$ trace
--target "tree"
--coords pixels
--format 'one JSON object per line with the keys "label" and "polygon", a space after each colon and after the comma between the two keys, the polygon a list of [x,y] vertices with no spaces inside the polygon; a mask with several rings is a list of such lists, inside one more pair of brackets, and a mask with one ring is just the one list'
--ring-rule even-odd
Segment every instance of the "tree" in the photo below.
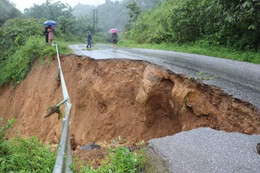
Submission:
{"label": "tree", "polygon": [[[132,3],[134,1],[132,0],[113,0],[115,1],[110,0],[106,0],[105,3],[98,6],[97,7],[80,4],[76,5],[73,12],[77,17],[80,16],[93,16],[93,10],[94,8],[98,10],[98,21],[99,31],[107,31],[112,28],[118,28],[122,31],[124,31],[126,26],[129,21],[129,10],[126,6]],[[153,9],[158,3],[162,1],[163,0],[144,0],[140,1],[134,0],[139,8],[140,10],[140,14],[145,12],[149,9]]]}
{"label": "tree", "polygon": [[60,1],[52,3],[51,0],[47,0],[46,3],[39,5],[34,4],[25,15],[26,18],[43,18],[57,21],[58,19],[58,17],[63,16],[67,18],[69,18],[73,17],[72,11],[73,11],[71,7],[67,4],[61,3]]}
{"label": "tree", "polygon": [[211,44],[227,46],[240,50],[250,49],[259,50],[260,46],[260,2],[257,0],[210,0],[212,1],[204,0],[169,0],[160,4],[156,9],[145,14],[140,17],[133,23],[130,31],[126,34],[128,38],[126,39],[132,39],[143,44],[145,42],[150,43],[175,42],[183,44],[184,43],[191,43],[199,40],[203,40]]}
{"label": "tree", "polygon": [[8,1],[10,0],[0,0],[0,27],[4,24],[6,20],[21,16],[21,12],[15,8],[13,4]]}
{"label": "tree", "polygon": [[132,23],[130,22],[134,22],[136,21],[138,17],[141,13],[140,7],[138,6],[136,2],[133,2],[129,4],[125,7],[128,9],[129,9],[129,19],[130,17],[129,22]]}
{"label": "tree", "polygon": [[30,36],[36,36],[43,35],[43,30],[42,26],[43,20],[29,19],[16,18],[14,19],[8,19],[0,29],[0,65],[10,56],[21,46],[24,45]]}
{"label": "tree", "polygon": [[40,5],[33,4],[35,5],[29,9],[27,13],[25,13],[25,17],[28,18],[36,18],[40,19],[44,18],[45,19],[57,21],[58,25],[58,27],[62,32],[64,34],[70,34],[72,31],[74,27],[76,20],[75,16],[73,16],[72,9],[68,4],[61,3],[60,1],[51,3],[53,2],[51,0],[47,0],[45,1],[47,2]]}

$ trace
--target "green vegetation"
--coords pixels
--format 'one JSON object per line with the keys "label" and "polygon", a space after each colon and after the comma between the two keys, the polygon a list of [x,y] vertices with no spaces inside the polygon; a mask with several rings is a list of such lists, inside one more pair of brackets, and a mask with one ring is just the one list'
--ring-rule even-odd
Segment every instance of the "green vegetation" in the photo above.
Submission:
{"label": "green vegetation", "polygon": [[5,23],[0,29],[0,34],[1,38],[0,45],[0,64],[4,62],[11,56],[15,53],[20,46],[24,45],[30,36],[38,36],[43,35],[44,27],[43,29],[43,24],[42,24],[44,20],[28,19],[19,19],[15,18],[17,19],[10,19],[7,21]]}
{"label": "green vegetation", "polygon": [[[51,57],[56,54],[56,52],[55,47],[51,46],[50,45],[45,43],[42,37],[36,36],[31,36],[25,43],[24,45],[20,46],[14,54],[8,58],[6,60],[0,67],[0,87],[4,84],[8,84],[11,80],[16,85],[24,79],[29,71],[30,71],[32,65],[37,59],[43,61],[47,57]],[[61,52],[69,52],[69,50],[66,43],[60,42],[62,43],[58,45],[60,49],[58,50]]]}
{"label": "green vegetation", "polygon": [[91,166],[89,165],[82,166],[80,172],[83,173],[113,173],[137,173],[141,171],[142,169],[143,156],[143,155],[140,151],[136,153],[133,153],[129,151],[130,150],[125,147],[121,147],[117,148],[112,148],[108,149],[108,153],[109,153],[104,159],[101,164],[101,166],[97,168],[99,169],[95,169]]}
{"label": "green vegetation", "polygon": [[32,18],[41,20],[41,27],[45,27],[42,25],[44,21],[48,19],[54,20],[58,23],[57,27],[55,29],[55,35],[59,37],[61,37],[67,40],[72,40],[73,38],[73,34],[75,35],[79,35],[83,32],[87,32],[88,27],[91,26],[88,24],[92,22],[91,21],[90,19],[79,18],[77,19],[72,13],[72,8],[67,4],[61,3],[60,1],[56,2],[54,2],[51,0],[47,0],[46,3],[42,3],[41,5],[35,5],[35,4],[25,13],[23,17],[31,19]]}
{"label": "green vegetation", "polygon": [[9,58],[6,61],[0,70],[1,74],[0,79],[0,85],[7,84],[11,81],[12,81],[16,84],[17,84],[24,79],[29,71],[31,66],[35,60],[39,58],[42,59],[46,57],[44,56],[49,56],[49,57],[54,54],[55,54],[55,48],[45,44],[42,38],[37,37],[35,36],[36,37],[31,37],[26,41],[25,45],[19,47],[19,49]]}
{"label": "green vegetation", "polygon": [[[54,47],[49,44],[46,44],[44,39],[43,32],[44,28],[42,24],[43,20],[39,21],[35,19],[9,19],[0,29],[0,33],[3,37],[1,38],[0,47],[0,89],[3,84],[7,84],[12,81],[16,85],[25,78],[27,74],[30,70],[33,63],[37,60],[45,61],[43,60],[48,57],[50,58],[54,55],[56,55],[56,51]],[[68,47],[68,42],[63,41],[62,37],[56,40],[59,44],[59,53],[64,54],[70,53],[70,49]],[[57,29],[57,33],[62,32]]]}
{"label": "green vegetation", "polygon": [[[67,55],[72,53],[72,50],[67,47],[71,44],[79,43],[79,41],[67,41],[63,39],[65,38],[57,38],[53,41],[56,42],[58,45],[59,54],[63,55]],[[56,55],[56,50],[55,53]]]}
{"label": "green vegetation", "polygon": [[16,119],[10,119],[6,122],[8,123],[6,124],[3,123],[3,119],[4,118],[0,117],[0,126],[1,124],[0,133],[0,143],[1,143],[7,139],[5,135],[9,132],[7,132],[8,129],[12,129],[13,127],[13,125],[16,121]]}
{"label": "green vegetation", "polygon": [[[92,167],[91,163],[84,165],[81,161],[77,161],[77,158],[75,158],[76,163],[72,166],[74,171],[74,172],[89,173],[138,173],[144,170],[147,159],[146,155],[144,153],[143,147],[145,142],[141,141],[138,145],[137,150],[133,151],[128,147],[124,146],[126,140],[120,136],[119,135],[118,139],[113,139],[112,138],[111,143],[104,142],[108,147],[106,150],[106,154],[105,158],[101,161],[101,166],[99,166],[96,170]],[[78,168],[79,170],[75,169]]]}
{"label": "green vegetation", "polygon": [[21,16],[21,12],[14,7],[14,5],[7,0],[0,0],[0,27],[4,24],[6,20],[17,17],[20,17]]}
{"label": "green vegetation", "polygon": [[[133,2],[133,0],[114,1],[108,0],[103,4],[99,5],[98,7],[80,4],[76,5],[73,9],[67,4],[59,2],[55,2],[51,0],[47,0],[46,2],[39,5],[34,5],[24,13],[22,17],[27,18],[33,18],[42,19],[42,18],[55,20],[58,23],[57,28],[62,31],[62,33],[71,38],[70,35],[79,39],[83,37],[86,40],[87,31],[91,31],[91,33],[103,32],[108,33],[108,30],[112,28],[118,28],[123,31],[128,21],[128,11],[126,7],[129,4]],[[142,11],[145,11],[149,8],[154,8],[160,0],[141,0],[143,1],[137,1],[138,8],[139,6]],[[98,21],[98,29],[93,26],[93,9],[97,9]]]}
{"label": "green vegetation", "polygon": [[[133,41],[139,44],[152,44],[151,47],[156,44],[162,44],[159,46],[167,45],[180,48],[190,46],[189,52],[204,54],[204,51],[209,52],[215,50],[212,56],[216,56],[218,50],[229,52],[235,51],[235,54],[242,54],[238,51],[248,52],[245,56],[236,58],[232,55],[233,59],[238,59],[251,62],[259,63],[260,29],[260,2],[256,0],[246,0],[236,1],[214,0],[210,1],[202,0],[170,0],[159,4],[155,10],[151,10],[139,17],[136,22],[131,24],[130,30],[126,32],[124,39]],[[222,55],[219,57],[231,57],[228,55]],[[248,56],[246,55],[256,54],[252,56]],[[192,45],[195,48],[191,48]]]}
{"label": "green vegetation", "polygon": [[[22,139],[24,138],[17,137],[13,139],[6,139],[5,135],[8,129],[12,128],[12,126],[15,121],[14,119],[10,119],[0,130],[0,172],[16,172],[23,173],[28,172],[32,173],[37,172],[41,173],[52,172],[54,167],[55,159],[55,153],[51,152],[50,148],[46,147],[41,141],[38,141],[36,137],[32,137],[27,139]],[[0,119],[0,124],[2,124],[2,119]]]}
{"label": "green vegetation", "polygon": [[155,49],[166,50],[181,52],[191,53],[210,56],[222,58],[231,59],[241,61],[249,62],[253,63],[260,64],[260,51],[256,52],[252,50],[245,51],[237,50],[223,46],[217,45],[212,45],[206,41],[197,41],[193,43],[180,44],[176,43],[162,43],[158,44],[152,43],[144,43],[142,44],[127,40],[121,40],[119,43],[120,46],[132,47],[141,48]]}
{"label": "green vegetation", "polygon": [[[127,6],[130,4],[136,3],[136,7],[139,8],[141,12],[145,12],[149,9],[153,9],[158,3],[159,2],[164,0],[144,0],[140,1],[134,0],[118,0],[120,1],[114,0],[106,0],[105,3],[98,6],[96,6],[98,7],[81,4],[76,5],[74,8],[73,14],[74,14],[78,17],[80,16],[86,19],[89,19],[89,23],[91,27],[87,28],[93,33],[94,33],[93,20],[93,9],[97,9],[98,13],[98,31],[107,33],[111,28],[117,28],[121,30],[122,31],[124,31],[127,23],[128,23],[129,19]],[[135,17],[135,14],[133,14],[133,17]]]}
{"label": "green vegetation", "polygon": [[9,171],[18,172],[42,172],[40,173],[52,172],[55,162],[55,154],[51,152],[50,148],[47,148],[41,141],[39,142],[36,137],[30,137],[32,138],[25,139],[21,138],[17,138],[5,141],[4,142],[0,144],[1,148],[1,150],[5,152],[0,153],[1,156],[0,161],[0,172],[11,172]]}
{"label": "green vegetation", "polygon": [[228,1],[222,0],[214,0],[210,1],[202,0],[168,0],[168,1],[160,4],[154,11],[150,11],[139,18],[128,33],[127,37],[140,43],[161,43],[165,42],[168,43],[175,42],[182,43],[193,42],[199,40],[208,40],[211,44],[231,46],[241,50],[259,48],[260,26],[259,18],[260,16],[260,2],[255,0]]}

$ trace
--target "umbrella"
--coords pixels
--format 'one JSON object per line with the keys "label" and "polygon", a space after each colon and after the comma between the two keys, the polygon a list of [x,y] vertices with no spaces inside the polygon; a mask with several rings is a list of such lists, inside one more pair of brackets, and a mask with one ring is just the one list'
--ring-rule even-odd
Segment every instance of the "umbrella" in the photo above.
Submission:
{"label": "umbrella", "polygon": [[55,21],[51,20],[48,20],[44,22],[45,27],[46,26],[50,26],[49,25],[53,26],[57,24]]}
{"label": "umbrella", "polygon": [[119,29],[115,28],[113,28],[109,30],[109,33],[115,33],[119,32]]}

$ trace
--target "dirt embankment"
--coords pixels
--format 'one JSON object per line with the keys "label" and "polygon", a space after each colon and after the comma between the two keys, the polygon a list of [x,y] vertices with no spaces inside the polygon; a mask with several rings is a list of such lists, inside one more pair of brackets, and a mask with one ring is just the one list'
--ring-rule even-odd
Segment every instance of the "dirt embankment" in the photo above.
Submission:
{"label": "dirt embankment", "polygon": [[[62,57],[61,61],[64,74],[72,105],[70,131],[75,137],[75,142],[80,145],[85,145],[92,141],[97,142],[108,141],[119,136],[126,138],[127,142],[136,142],[174,134],[181,131],[193,129],[199,127],[210,127],[217,129],[228,131],[234,131],[251,134],[260,134],[260,114],[258,109],[250,104],[231,97],[218,88],[189,80],[184,76],[175,74],[168,70],[158,66],[142,61],[120,60],[94,60],[89,58],[72,55],[67,57]],[[43,65],[35,65],[25,80],[14,90],[12,86],[7,86],[2,89],[0,95],[0,116],[7,118],[17,118],[18,120],[15,126],[15,130],[26,136],[36,135],[48,143],[58,143],[60,139],[62,120],[58,120],[57,115],[53,115],[48,118],[43,118],[47,108],[56,104],[63,100],[61,87],[59,83],[56,79],[57,73],[57,60],[52,62],[48,62]]]}

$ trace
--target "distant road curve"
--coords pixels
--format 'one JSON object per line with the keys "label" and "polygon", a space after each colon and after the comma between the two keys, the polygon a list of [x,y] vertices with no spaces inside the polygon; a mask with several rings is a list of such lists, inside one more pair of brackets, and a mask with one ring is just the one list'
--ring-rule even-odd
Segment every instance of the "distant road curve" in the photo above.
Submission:
{"label": "distant road curve", "polygon": [[148,61],[165,67],[178,74],[182,73],[188,76],[198,76],[198,73],[202,71],[211,76],[215,76],[213,79],[204,81],[205,83],[217,86],[221,88],[226,92],[231,95],[242,100],[252,103],[260,109],[260,65],[250,63],[242,62],[226,59],[212,57],[199,55],[194,54],[160,50],[145,49],[133,48],[120,48],[115,50],[109,45],[101,44],[95,45],[95,50],[89,51],[86,50],[86,44],[76,44],[68,46],[74,51],[75,55],[85,55],[95,59],[104,59],[123,58]]}

